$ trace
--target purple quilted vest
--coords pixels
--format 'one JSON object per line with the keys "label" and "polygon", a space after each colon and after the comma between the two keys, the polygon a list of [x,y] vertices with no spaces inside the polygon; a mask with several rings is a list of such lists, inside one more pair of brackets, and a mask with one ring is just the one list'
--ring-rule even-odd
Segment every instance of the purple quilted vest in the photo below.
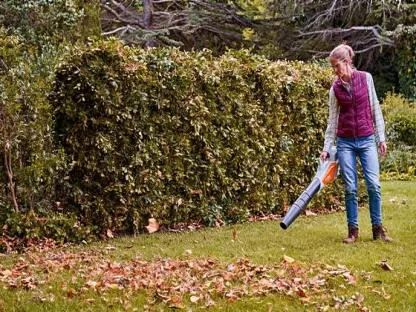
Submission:
{"label": "purple quilted vest", "polygon": [[372,121],[370,104],[367,83],[366,72],[354,70],[351,79],[351,95],[342,83],[339,77],[333,84],[333,89],[340,108],[338,123],[337,136],[345,138],[355,138],[368,136],[374,134],[373,122]]}

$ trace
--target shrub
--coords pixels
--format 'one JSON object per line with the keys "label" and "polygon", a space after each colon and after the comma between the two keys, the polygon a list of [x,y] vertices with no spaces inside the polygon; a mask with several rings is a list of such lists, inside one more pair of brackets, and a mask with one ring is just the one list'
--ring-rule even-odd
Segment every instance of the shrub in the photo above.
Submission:
{"label": "shrub", "polygon": [[0,164],[0,168],[3,172],[0,179],[1,183],[7,187],[0,191],[0,199],[5,202],[8,197],[12,199],[15,210],[36,209],[48,202],[54,186],[54,177],[59,161],[59,157],[53,149],[51,132],[52,124],[52,112],[46,96],[51,85],[51,69],[55,57],[52,51],[38,54],[36,49],[21,42],[18,37],[6,35],[0,31],[0,58],[3,62],[0,78],[0,101],[1,105],[0,112],[0,126],[2,130],[0,136],[0,142],[2,149],[2,160]]}
{"label": "shrub", "polygon": [[415,145],[416,139],[416,104],[411,103],[399,94],[388,93],[383,102],[383,111],[385,115],[386,127],[386,132],[391,142],[397,145],[403,144],[409,146]]}
{"label": "shrub", "polygon": [[416,130],[416,108],[415,104],[411,103],[399,94],[388,93],[382,105],[386,126],[386,134],[389,145],[389,154],[381,162],[381,168],[384,173],[382,177],[390,179],[394,177],[401,179],[410,179],[415,178],[415,174],[416,158],[415,154]]}
{"label": "shrub", "polygon": [[95,1],[71,0],[27,0],[23,1],[17,0],[3,0],[0,9],[0,15],[2,19],[2,25],[6,25],[8,35],[18,36],[22,42],[42,48],[52,43],[58,47],[61,43],[72,42],[92,36],[100,34],[99,9],[98,10],[99,3]]}

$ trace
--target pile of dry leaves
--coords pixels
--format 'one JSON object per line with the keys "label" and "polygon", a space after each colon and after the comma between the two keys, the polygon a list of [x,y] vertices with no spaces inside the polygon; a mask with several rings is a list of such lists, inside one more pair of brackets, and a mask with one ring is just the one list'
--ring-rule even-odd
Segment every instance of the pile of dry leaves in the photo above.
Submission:
{"label": "pile of dry leaves", "polygon": [[102,295],[108,292],[120,291],[125,307],[129,307],[129,299],[136,293],[141,292],[147,296],[147,306],[160,304],[179,309],[194,305],[203,306],[214,306],[218,300],[232,302],[246,296],[258,297],[275,293],[292,297],[311,307],[324,310],[329,307],[342,308],[353,305],[356,310],[368,311],[363,305],[364,297],[358,293],[349,298],[337,297],[337,289],[331,289],[331,280],[338,279],[337,285],[355,284],[358,277],[342,266],[334,267],[326,265],[305,265],[285,255],[281,262],[273,266],[257,265],[244,258],[234,263],[223,263],[215,259],[191,259],[190,254],[176,259],[157,259],[147,261],[137,257],[129,261],[115,262],[108,260],[109,254],[116,251],[115,247],[109,246],[103,250],[92,250],[77,253],[67,248],[58,249],[30,250],[21,255],[13,267],[7,268],[0,265],[0,287],[6,287],[10,289],[19,289],[38,290],[38,299],[43,301],[60,300],[53,295],[45,294],[42,290],[64,272],[73,277],[62,284],[62,296],[67,300],[85,300],[90,303],[96,299],[88,298],[93,291]]}

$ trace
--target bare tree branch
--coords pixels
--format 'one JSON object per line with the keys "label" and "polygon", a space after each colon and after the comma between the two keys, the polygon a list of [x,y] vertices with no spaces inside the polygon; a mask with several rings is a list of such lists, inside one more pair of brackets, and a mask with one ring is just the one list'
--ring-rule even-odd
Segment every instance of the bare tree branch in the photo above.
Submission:
{"label": "bare tree branch", "polygon": [[115,34],[120,33],[121,36],[125,35],[124,34],[133,32],[137,30],[138,29],[129,25],[126,26],[120,27],[110,31],[106,32],[103,33],[104,36],[110,36]]}
{"label": "bare tree branch", "polygon": [[[131,19],[126,19],[119,14],[117,12],[107,5],[103,4],[99,5],[106,10],[113,15],[114,15],[114,18],[112,20],[120,22],[124,24],[131,25],[131,24],[136,25],[137,25],[142,28],[146,27],[145,26],[144,23],[140,23],[136,18]],[[125,13],[125,11],[122,12]]]}
{"label": "bare tree branch", "polygon": [[210,41],[216,37],[226,45],[232,42],[242,42],[242,28],[253,26],[253,21],[236,12],[240,9],[233,4],[209,0],[144,0],[141,7],[134,7],[134,0],[115,1],[101,0],[102,16],[101,20],[103,36],[117,36],[129,43],[138,44],[145,46],[153,46],[169,42],[177,45],[181,41],[186,44],[189,49],[194,47],[195,43],[200,44],[205,40]]}

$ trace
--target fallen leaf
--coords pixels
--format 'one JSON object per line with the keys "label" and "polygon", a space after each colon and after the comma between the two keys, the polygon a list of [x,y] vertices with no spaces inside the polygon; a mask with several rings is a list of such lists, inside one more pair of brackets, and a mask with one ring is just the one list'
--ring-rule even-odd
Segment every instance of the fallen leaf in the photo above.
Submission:
{"label": "fallen leaf", "polygon": [[396,195],[395,197],[390,198],[389,201],[391,203],[395,203],[397,199]]}
{"label": "fallen leaf", "polygon": [[305,292],[302,288],[298,288],[297,291],[298,295],[301,297],[306,297],[306,293]]}
{"label": "fallen leaf", "polygon": [[283,258],[284,261],[288,263],[292,263],[296,260],[295,259],[286,255],[284,255]]}
{"label": "fallen leaf", "polygon": [[55,300],[55,298],[53,294],[52,294],[45,296],[37,298],[42,302],[54,302]]}
{"label": "fallen leaf", "polygon": [[233,230],[232,234],[234,239],[237,239],[237,234],[236,230]]}
{"label": "fallen leaf", "polygon": [[205,305],[206,307],[210,307],[215,306],[215,303],[209,295],[205,295]]}
{"label": "fallen leaf", "polygon": [[391,295],[387,294],[383,286],[382,289],[382,295],[384,299],[389,300],[391,297]]}
{"label": "fallen leaf", "polygon": [[98,283],[95,281],[87,281],[86,284],[88,287],[94,288],[96,287]]}
{"label": "fallen leaf", "polygon": [[5,271],[1,271],[0,274],[4,277],[8,277],[12,275],[12,271],[8,270],[3,270]]}
{"label": "fallen leaf", "polygon": [[198,296],[191,296],[190,299],[191,302],[194,303],[198,302],[200,299],[200,297]]}
{"label": "fallen leaf", "polygon": [[67,292],[67,297],[69,298],[73,298],[75,296],[76,292],[74,289],[69,289]]}
{"label": "fallen leaf", "polygon": [[111,229],[107,229],[106,233],[107,235],[107,237],[111,238],[115,238],[114,237],[113,233]]}
{"label": "fallen leaf", "polygon": [[119,288],[118,284],[112,283],[105,285],[110,289],[114,289],[112,290],[118,289],[119,289]]}
{"label": "fallen leaf", "polygon": [[360,303],[364,301],[364,296],[362,294],[358,294],[357,303]]}
{"label": "fallen leaf", "polygon": [[229,293],[227,293],[226,296],[228,298],[227,301],[231,303],[236,301],[238,298],[239,297],[232,292]]}
{"label": "fallen leaf", "polygon": [[149,233],[153,233],[159,230],[159,224],[156,220],[155,218],[151,218],[147,221],[149,222],[148,226],[145,226]]}
{"label": "fallen leaf", "polygon": [[181,299],[178,295],[176,295],[171,298],[171,303],[170,307],[172,308],[183,309],[184,307],[183,303]]}
{"label": "fallen leaf", "polygon": [[220,220],[222,219],[217,219],[215,222],[215,227],[218,228],[219,228],[224,225],[224,221]]}
{"label": "fallen leaf", "polygon": [[384,270],[389,271],[393,271],[393,268],[388,264],[386,260],[381,261],[383,262],[378,263],[380,267]]}
{"label": "fallen leaf", "polygon": [[356,277],[349,272],[346,272],[341,275],[345,276],[343,277],[348,280],[349,284],[354,284],[354,286],[357,282]]}
{"label": "fallen leaf", "polygon": [[132,308],[132,304],[131,302],[126,300],[123,305],[124,309],[126,310],[130,310]]}

